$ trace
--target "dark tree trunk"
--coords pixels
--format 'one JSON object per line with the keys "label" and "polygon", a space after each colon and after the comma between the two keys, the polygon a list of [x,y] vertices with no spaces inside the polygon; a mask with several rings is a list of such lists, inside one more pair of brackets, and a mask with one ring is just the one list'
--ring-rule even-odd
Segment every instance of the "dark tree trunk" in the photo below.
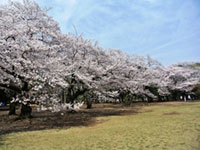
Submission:
{"label": "dark tree trunk", "polygon": [[153,102],[153,98],[149,97],[148,98],[148,102],[151,103]]}
{"label": "dark tree trunk", "polygon": [[88,101],[86,102],[87,108],[87,109],[91,109],[92,107],[92,101]]}
{"label": "dark tree trunk", "polygon": [[20,117],[25,118],[31,118],[32,116],[31,117],[32,109],[29,105],[26,105],[22,104],[21,110]]}
{"label": "dark tree trunk", "polygon": [[163,102],[163,98],[160,96],[158,96],[158,102]]}
{"label": "dark tree trunk", "polygon": [[9,111],[9,115],[16,115],[16,103],[10,103]]}

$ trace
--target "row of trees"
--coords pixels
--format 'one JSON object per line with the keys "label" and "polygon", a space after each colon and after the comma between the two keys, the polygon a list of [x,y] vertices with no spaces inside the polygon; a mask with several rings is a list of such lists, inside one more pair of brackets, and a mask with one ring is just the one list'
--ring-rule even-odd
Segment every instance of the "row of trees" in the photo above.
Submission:
{"label": "row of trees", "polygon": [[[146,101],[150,101],[156,98],[160,100],[168,99],[172,95],[175,99],[181,95],[192,94],[192,90],[194,85],[200,82],[200,67],[191,63],[189,64],[184,63],[165,67],[162,64],[148,56],[146,57],[135,55],[131,56],[119,50],[110,49],[106,50],[87,39],[83,39],[81,36],[69,34],[62,34],[57,22],[47,14],[47,11],[41,9],[34,1],[28,0],[24,0],[23,3],[17,2],[10,2],[6,5],[0,6],[0,93],[2,97],[8,94],[13,104],[20,101],[24,106],[25,110],[27,110],[28,104],[32,102],[51,107],[55,110],[62,107],[54,107],[65,103],[69,103],[73,106],[77,101],[82,100],[86,101],[89,108],[93,100],[104,101],[115,101],[136,100],[140,99]],[[22,114],[26,113],[22,109]]]}

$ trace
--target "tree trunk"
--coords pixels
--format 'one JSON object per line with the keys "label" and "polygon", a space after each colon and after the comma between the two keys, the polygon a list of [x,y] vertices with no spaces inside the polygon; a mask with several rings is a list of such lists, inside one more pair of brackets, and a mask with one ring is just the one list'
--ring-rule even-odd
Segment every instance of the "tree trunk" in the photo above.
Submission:
{"label": "tree trunk", "polygon": [[29,105],[26,105],[22,104],[21,110],[20,117],[25,118],[31,118],[32,116],[31,117],[32,109]]}
{"label": "tree trunk", "polygon": [[92,107],[92,101],[88,100],[87,99],[86,106],[87,104],[87,109],[91,109]]}
{"label": "tree trunk", "polygon": [[10,103],[9,110],[9,115],[16,115],[16,103]]}
{"label": "tree trunk", "polygon": [[153,98],[149,97],[148,100],[149,103],[152,103],[153,102]]}

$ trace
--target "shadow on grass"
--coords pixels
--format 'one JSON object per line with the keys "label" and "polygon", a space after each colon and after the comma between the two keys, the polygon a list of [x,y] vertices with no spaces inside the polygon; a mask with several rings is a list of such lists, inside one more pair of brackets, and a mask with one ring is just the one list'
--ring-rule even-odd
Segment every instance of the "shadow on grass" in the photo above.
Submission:
{"label": "shadow on grass", "polygon": [[4,147],[4,140],[2,136],[0,136],[0,150],[3,145]]}
{"label": "shadow on grass", "polygon": [[75,113],[63,112],[63,114],[61,114],[61,112],[57,113],[53,113],[48,111],[38,112],[37,111],[33,109],[33,118],[29,119],[18,119],[17,116],[0,115],[0,136],[4,134],[12,133],[13,132],[32,131],[36,130],[55,129],[68,128],[76,126],[90,126],[101,122],[97,122],[95,118],[98,117],[115,116],[133,114],[139,113],[138,112],[139,107],[124,107],[123,105],[117,104],[95,104],[92,109],[86,109],[84,108]]}

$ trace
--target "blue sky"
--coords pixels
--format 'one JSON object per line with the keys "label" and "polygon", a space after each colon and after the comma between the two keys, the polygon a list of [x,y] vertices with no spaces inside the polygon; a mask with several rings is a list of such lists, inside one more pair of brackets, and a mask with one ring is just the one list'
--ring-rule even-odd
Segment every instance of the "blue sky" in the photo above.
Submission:
{"label": "blue sky", "polygon": [[[149,55],[163,63],[164,65],[168,65],[179,62],[188,61],[200,61],[200,0],[35,0],[42,8],[49,7],[53,8],[48,12],[56,20],[60,23],[61,30],[65,33],[71,32],[75,33],[73,25],[75,26],[79,34],[82,34],[85,38],[89,38],[99,42],[99,45],[105,48],[115,48],[131,54]],[[0,3],[4,3],[8,0],[1,0]]]}

